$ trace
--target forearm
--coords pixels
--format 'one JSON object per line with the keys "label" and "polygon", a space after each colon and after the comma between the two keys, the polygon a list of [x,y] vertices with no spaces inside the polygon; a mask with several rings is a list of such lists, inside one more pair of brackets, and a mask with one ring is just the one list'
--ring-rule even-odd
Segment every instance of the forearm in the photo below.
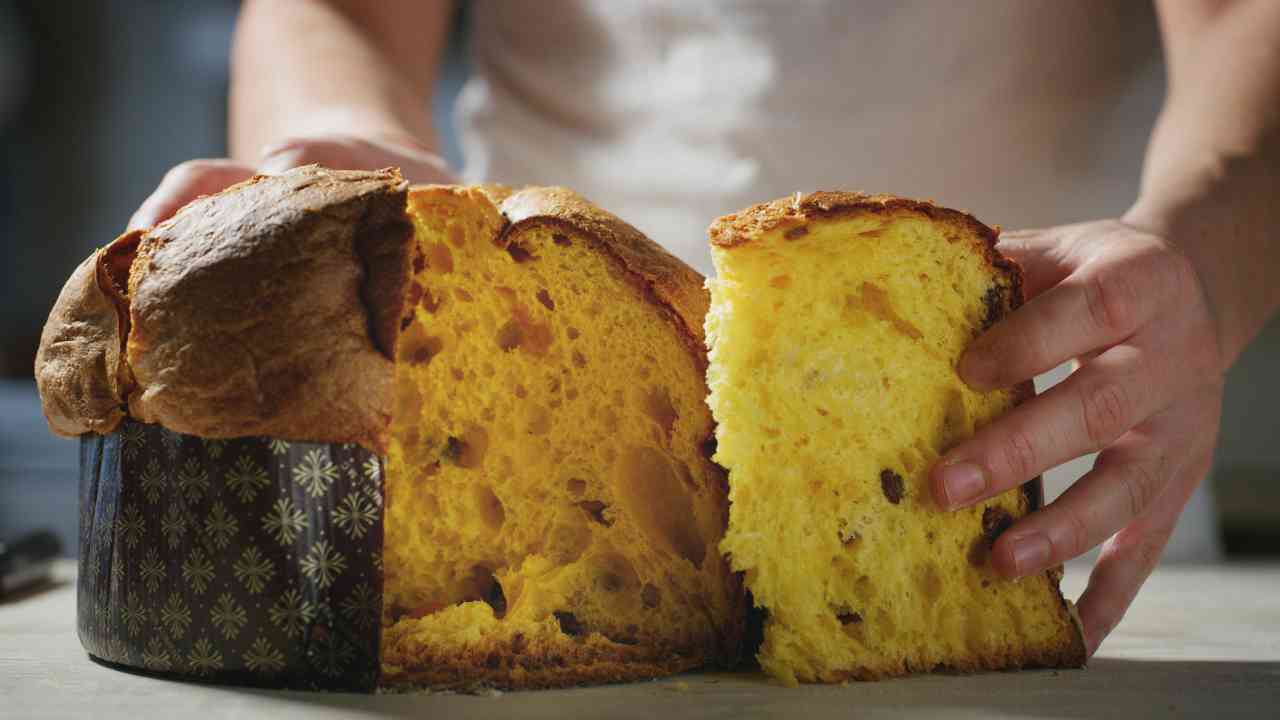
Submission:
{"label": "forearm", "polygon": [[300,135],[340,132],[392,139],[434,150],[437,142],[430,121],[429,102],[449,17],[450,3],[446,0],[380,0],[375,4],[358,0],[259,0],[246,2],[238,20],[232,56],[230,104],[230,152],[233,158],[252,163],[264,147]]}
{"label": "forearm", "polygon": [[1224,362],[1229,363],[1238,355],[1280,305],[1280,283],[1273,279],[1280,271],[1280,79],[1280,4],[1270,0],[1246,0],[1200,4],[1200,18],[1185,0],[1167,0],[1161,6],[1170,79],[1169,95],[1148,149],[1140,197],[1124,220],[1169,238],[1190,257],[1198,272],[1219,327],[1219,343]]}

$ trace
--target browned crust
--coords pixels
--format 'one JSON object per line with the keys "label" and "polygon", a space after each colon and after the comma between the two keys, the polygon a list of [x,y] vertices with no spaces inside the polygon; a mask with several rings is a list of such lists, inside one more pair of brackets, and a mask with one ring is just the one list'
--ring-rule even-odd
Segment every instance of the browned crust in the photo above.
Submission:
{"label": "browned crust", "polygon": [[514,192],[502,201],[501,210],[510,223],[498,241],[504,245],[509,243],[525,229],[533,225],[560,226],[586,235],[597,249],[612,260],[630,282],[671,322],[684,341],[699,368],[705,370],[706,356],[703,323],[709,304],[709,295],[704,286],[705,279],[696,271],[619,218],[595,206],[577,193],[562,187],[531,187]]}
{"label": "browned crust", "polygon": [[394,650],[384,650],[384,663],[402,663],[429,670],[384,672],[383,683],[389,686],[423,686],[435,689],[452,689],[478,686],[517,690],[565,688],[589,684],[617,683],[658,678],[704,666],[709,659],[700,655],[662,652],[661,648],[616,645],[596,635],[571,643],[548,644],[544,647],[516,646],[505,642],[450,653],[448,657],[427,654],[402,657]]}
{"label": "browned crust", "polygon": [[176,431],[211,438],[259,435],[323,442],[354,442],[378,451],[385,450],[393,379],[391,363],[408,272],[411,227],[403,211],[408,187],[396,171],[332,171],[309,165],[275,176],[260,176],[194,201],[157,228],[126,234],[81,266],[69,282],[47,323],[36,368],[44,407],[55,433],[110,432],[126,414]]}
{"label": "browned crust", "polygon": [[[783,230],[784,241],[806,236],[808,221],[867,213],[885,215],[902,211],[919,213],[933,220],[955,223],[967,228],[982,241],[979,248],[990,268],[1008,278],[1008,292],[984,299],[988,305],[986,328],[1004,318],[1024,303],[1022,269],[1015,261],[1002,255],[996,248],[999,230],[983,223],[969,213],[940,206],[934,203],[886,194],[873,195],[846,191],[817,191],[757,204],[738,212],[720,217],[713,222],[708,231],[712,246],[725,250],[732,250],[753,244],[772,231]],[[1073,630],[1066,646],[1042,648],[1023,656],[975,657],[956,662],[942,669],[964,672],[1021,667],[1083,667],[1087,658],[1082,631],[1072,607],[1058,588],[1064,570],[1059,566],[1045,571],[1040,577],[1059,603]],[[1043,478],[1039,475],[1021,486],[1020,517],[1043,507]],[[1014,404],[1019,405],[1036,396],[1033,381],[1027,381],[1012,388]],[[852,672],[835,679],[874,679],[888,675]],[[935,668],[904,668],[903,672],[926,671]]]}
{"label": "browned crust", "polygon": [[[119,310],[110,293],[110,282],[102,270],[109,246],[93,253],[78,266],[64,286],[45,324],[35,362],[34,373],[45,416],[53,433],[65,436],[76,436],[87,432],[108,433],[114,430],[125,417],[125,398],[129,388],[121,382],[127,374],[123,360],[123,342],[127,332],[127,314]],[[135,242],[139,232],[125,234],[113,244]]]}

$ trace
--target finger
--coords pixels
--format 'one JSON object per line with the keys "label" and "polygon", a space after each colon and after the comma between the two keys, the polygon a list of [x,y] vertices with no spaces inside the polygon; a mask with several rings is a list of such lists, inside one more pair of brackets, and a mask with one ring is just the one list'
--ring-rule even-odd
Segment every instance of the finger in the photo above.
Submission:
{"label": "finger", "polygon": [[197,197],[218,192],[229,186],[252,177],[256,173],[252,167],[226,159],[202,159],[184,162],[170,169],[153,192],[132,216],[128,224],[128,230],[151,227],[170,217],[180,208]]}
{"label": "finger", "polygon": [[1124,528],[1104,544],[1101,554],[1091,573],[1087,587],[1077,604],[1084,630],[1086,645],[1091,656],[1102,642],[1119,623],[1141,587],[1156,565],[1176,525],[1178,517],[1201,480],[1206,476],[1212,463],[1212,452],[1206,449],[1166,490],[1139,521]]}
{"label": "finger", "polygon": [[1001,233],[996,247],[1001,254],[1017,263],[1023,271],[1022,287],[1024,299],[1031,299],[1062,281],[1071,271],[1056,227],[1047,229],[1019,230]]}
{"label": "finger", "polygon": [[1143,514],[1185,464],[1195,459],[1200,450],[1200,435],[1207,420],[1201,414],[1188,412],[1184,400],[1154,416],[1123,436],[1100,454],[1092,470],[1076,482],[1054,502],[1020,520],[997,540],[992,550],[992,563],[996,570],[1007,577],[1019,577],[1043,571],[1085,553]]}
{"label": "finger", "polygon": [[1187,414],[1197,418],[1196,427],[1200,428],[1195,445],[1197,450],[1145,512],[1106,542],[1090,576],[1089,582],[1077,605],[1083,626],[1088,651],[1091,655],[1120,621],[1143,583],[1155,567],[1184,507],[1211,467],[1218,419],[1221,411],[1221,384],[1215,384],[1200,392]]}
{"label": "finger", "polygon": [[356,169],[373,170],[388,167],[398,167],[405,178],[415,183],[451,183],[457,180],[441,157],[417,147],[375,139],[364,139],[341,136],[320,137],[290,140],[266,149],[258,166],[265,173],[279,173],[305,164],[316,164],[335,169]]}
{"label": "finger", "polygon": [[983,390],[1008,387],[1029,379],[1075,357],[1127,339],[1180,294],[1183,277],[1182,258],[1153,243],[1147,246],[1122,248],[1102,266],[1084,266],[1003,319],[970,344],[957,365],[957,372],[972,388]]}
{"label": "finger", "polygon": [[935,499],[945,508],[953,509],[974,504],[1018,486],[1063,462],[1104,448],[1132,428],[1172,403],[1179,376],[1168,345],[1155,350],[1136,344],[1124,344],[1109,349],[1045,393],[1017,407],[977,431],[973,437],[946,453],[930,474]]}

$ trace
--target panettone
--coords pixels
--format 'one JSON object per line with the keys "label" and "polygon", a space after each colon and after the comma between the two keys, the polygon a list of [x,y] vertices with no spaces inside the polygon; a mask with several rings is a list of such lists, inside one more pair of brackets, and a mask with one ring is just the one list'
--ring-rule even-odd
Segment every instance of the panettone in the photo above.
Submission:
{"label": "panettone", "polygon": [[[716,547],[727,521],[726,480],[705,449],[713,431],[706,395],[702,323],[707,303],[702,277],[624,223],[563,188],[429,187],[410,190],[395,171],[347,172],[311,167],[255,179],[193,202],[155,229],[127,234],[89,258],[71,277],[47,323],[35,369],[46,414],[58,434],[113,438],[114,446],[87,445],[90,532],[82,529],[82,557],[107,558],[90,622],[109,625],[89,649],[109,661],[178,670],[168,657],[186,658],[191,673],[235,679],[297,662],[303,674],[355,664],[366,631],[343,620],[381,607],[380,679],[435,686],[543,687],[656,676],[732,657],[740,637],[742,589]],[[257,611],[267,630],[242,652],[222,652],[203,635],[185,654],[176,644],[197,636],[192,624],[234,640]],[[217,577],[223,566],[248,595],[213,598],[185,579]],[[133,472],[152,440],[158,452],[186,465]],[[191,496],[162,519],[140,511],[181,490]],[[288,552],[232,544],[265,528]],[[248,577],[251,570],[282,586],[274,605]],[[184,622],[157,626],[148,646],[135,624],[177,617]],[[185,527],[220,528],[216,546]],[[353,488],[341,507],[325,493],[340,485]],[[235,515],[242,503],[271,508],[262,516]],[[373,579],[344,586],[341,598],[331,592],[357,571]],[[152,531],[174,543],[143,548]],[[218,516],[188,518],[194,507]],[[382,534],[370,552],[366,532]],[[226,500],[208,503],[227,484]],[[347,535],[360,542],[334,549]]]}
{"label": "panettone", "polygon": [[1034,392],[1030,384],[990,393],[973,392],[958,378],[954,366],[967,343],[1021,302],[1019,269],[995,251],[995,232],[965,213],[896,197],[824,192],[762,204],[716,220],[709,232],[718,278],[709,282],[712,300],[707,320],[709,403],[718,424],[716,460],[730,471],[730,523],[722,545],[755,601],[767,614],[759,659],[764,668],[787,683],[879,678],[938,668],[966,670],[1083,664],[1085,651],[1073,612],[1058,590],[1061,569],[1014,581],[999,578],[989,566],[989,548],[997,534],[1040,504],[1039,480],[966,510],[944,513],[931,498],[926,476],[940,454]]}

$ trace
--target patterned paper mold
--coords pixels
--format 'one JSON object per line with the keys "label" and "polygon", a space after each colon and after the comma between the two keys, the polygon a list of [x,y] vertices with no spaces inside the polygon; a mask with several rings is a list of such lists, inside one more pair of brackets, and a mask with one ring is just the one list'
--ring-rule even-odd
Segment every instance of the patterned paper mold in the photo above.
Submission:
{"label": "patterned paper mold", "polygon": [[108,436],[86,435],[81,439],[81,498],[78,625],[82,645],[95,658],[132,669],[215,682],[310,689],[371,691],[377,687],[382,586],[380,561],[383,535],[382,460],[361,446],[292,442],[267,438],[209,440],[130,420]]}

